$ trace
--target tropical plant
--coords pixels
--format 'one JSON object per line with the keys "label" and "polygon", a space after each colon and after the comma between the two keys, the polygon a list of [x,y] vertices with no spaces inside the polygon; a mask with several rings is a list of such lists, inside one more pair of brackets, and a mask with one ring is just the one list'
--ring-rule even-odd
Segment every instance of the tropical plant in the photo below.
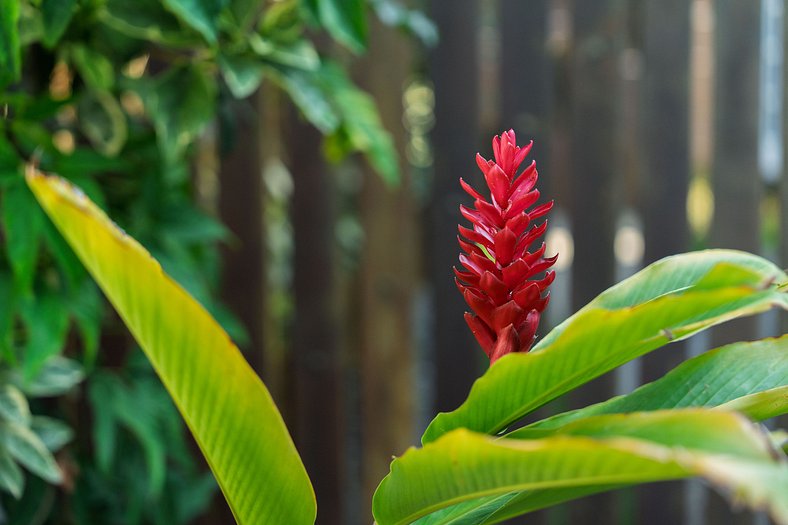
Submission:
{"label": "tropical plant", "polygon": [[[248,0],[141,0],[132,4],[116,0],[0,0],[0,377],[2,436],[0,440],[0,523],[8,513],[11,525],[43,524],[62,492],[39,479],[67,488],[71,520],[94,523],[115,523],[121,514],[128,523],[185,523],[208,505],[216,484],[191,459],[191,448],[167,395],[107,307],[89,276],[37,205],[24,180],[24,163],[33,158],[41,168],[72,180],[119,221],[129,233],[142,240],[171,275],[177,276],[237,341],[246,338],[242,326],[217,298],[219,243],[229,239],[228,231],[197,202],[193,173],[205,130],[221,126],[222,150],[231,146],[235,122],[227,107],[267,82],[280,89],[326,137],[326,151],[336,160],[353,151],[361,152],[388,182],[397,182],[397,162],[389,136],[382,128],[372,99],[352,82],[345,67],[329,53],[330,40],[317,35],[324,32],[351,54],[362,53],[367,44],[368,12],[427,41],[434,40],[436,31],[424,16],[391,0],[352,3]],[[77,438],[58,454],[58,461],[81,475],[55,470],[53,452],[75,433],[62,428],[57,441],[42,434],[59,420],[69,424],[86,419],[91,423],[74,429]],[[122,401],[133,396],[151,409],[132,416]],[[16,462],[38,476],[25,479]],[[63,381],[45,392],[38,387],[50,381]]]}
{"label": "tropical plant", "polygon": [[[667,257],[604,292],[531,347],[528,313],[507,314],[508,324],[487,312],[506,304],[490,285],[474,286],[472,307],[494,336],[506,335],[506,349],[472,388],[466,401],[454,411],[437,415],[424,434],[421,448],[413,448],[392,462],[391,470],[374,495],[373,512],[378,524],[488,524],[579,497],[640,483],[699,476],[752,508],[768,510],[776,522],[788,525],[788,471],[784,433],[770,432],[756,422],[788,412],[788,336],[724,346],[686,362],[664,377],[627,395],[507,431],[516,421],[552,400],[630,360],[735,317],[757,314],[773,307],[788,308],[788,275],[768,261],[751,254],[728,250],[712,250]],[[316,507],[307,474],[268,392],[221,328],[200,305],[162,271],[160,266],[139,244],[112,223],[83,193],[61,178],[44,176],[31,167],[26,178],[37,199],[109,298],[150,359],[202,449],[239,523],[313,523]],[[480,163],[491,184],[491,203],[499,215],[513,205],[512,188],[522,184],[506,159],[517,151],[513,135],[500,139],[494,164]],[[474,230],[486,239],[463,249],[488,260],[479,269],[501,264],[497,233],[491,231],[473,214]],[[488,218],[501,231],[510,226],[494,216]],[[476,278],[461,275],[466,294]],[[472,264],[468,270],[490,284]],[[518,287],[510,285],[505,294],[518,294]]]}

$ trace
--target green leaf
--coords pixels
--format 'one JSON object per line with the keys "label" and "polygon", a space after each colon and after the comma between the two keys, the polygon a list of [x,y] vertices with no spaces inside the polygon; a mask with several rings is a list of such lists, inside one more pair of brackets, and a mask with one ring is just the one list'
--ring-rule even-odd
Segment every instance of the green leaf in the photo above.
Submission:
{"label": "green leaf", "polygon": [[788,309],[788,295],[778,292],[772,283],[786,281],[786,275],[776,266],[757,256],[729,250],[709,250],[669,257],[657,262],[630,278],[609,289],[553,330],[528,353],[508,355],[497,362],[473,386],[467,400],[455,411],[438,415],[427,429],[422,439],[425,444],[453,429],[463,427],[486,433],[497,433],[519,418],[557,397],[626,362],[675,340],[683,339],[701,330],[736,317],[762,312],[775,305]]}
{"label": "green leaf", "polygon": [[779,338],[733,344],[712,350],[686,361],[658,380],[640,387],[628,395],[621,396],[577,410],[557,415],[537,422],[514,433],[524,435],[532,431],[556,428],[578,419],[596,415],[695,407],[718,407],[743,411],[749,418],[759,420],[780,415],[781,411],[788,409],[788,399],[775,397],[773,390],[788,384],[788,334]]}
{"label": "green leaf", "polygon": [[366,49],[367,37],[366,9],[364,0],[322,0],[317,3],[317,9],[320,22],[334,39],[343,44],[351,50],[357,53],[361,53]]}
{"label": "green leaf", "polygon": [[12,339],[13,333],[13,325],[16,309],[16,298],[13,287],[13,280],[10,274],[4,271],[0,271],[0,305],[4,305],[0,310],[0,362],[4,357],[9,358],[13,353],[13,343]]}
{"label": "green leaf", "polygon": [[153,121],[161,148],[168,161],[172,162],[181,156],[185,149],[213,118],[216,101],[216,82],[208,72],[197,66],[174,68],[154,79],[142,78],[132,84],[143,100],[148,114]]}
{"label": "green leaf", "polygon": [[28,182],[42,205],[104,291],[147,355],[175,402],[209,463],[239,524],[264,523],[313,524],[316,511],[314,496],[308,477],[282,419],[268,391],[243,358],[240,352],[209,314],[162,271],[160,267],[140,245],[120,230],[82,194],[62,179],[31,173]]}
{"label": "green leaf", "polygon": [[339,116],[324,92],[317,75],[312,72],[291,68],[272,68],[268,69],[271,78],[275,81],[287,92],[306,119],[324,134],[330,133],[337,129],[340,123]]}
{"label": "green leaf", "polygon": [[10,493],[16,500],[21,497],[24,486],[24,474],[10,455],[3,447],[0,447],[0,489]]}
{"label": "green leaf", "polygon": [[320,65],[320,59],[318,54],[314,47],[309,41],[303,40],[298,40],[294,42],[285,44],[274,41],[267,40],[256,34],[252,34],[249,38],[249,43],[252,50],[260,57],[271,63],[312,71],[317,70]]}
{"label": "green leaf", "polygon": [[42,0],[41,5],[43,28],[43,43],[48,48],[53,48],[63,35],[76,11],[77,4],[77,0]]}
{"label": "green leaf", "polygon": [[220,55],[218,61],[223,77],[234,97],[240,99],[246,98],[250,95],[257,89],[261,82],[263,77],[264,67],[260,60],[256,57],[236,56],[228,56]]}
{"label": "green leaf", "polygon": [[22,392],[17,388],[10,384],[0,385],[0,421],[4,421],[23,426],[28,426],[31,422],[31,416],[29,406],[27,400]]}
{"label": "green leaf", "polygon": [[433,22],[422,12],[416,9],[409,9],[400,2],[395,0],[370,0],[370,4],[374,9],[378,17],[384,24],[404,30],[418,38],[424,45],[430,47],[436,45],[438,41],[438,33],[437,28]]}
{"label": "green leaf", "polygon": [[[498,439],[463,429],[454,430],[421,449],[411,449],[401,458],[394,460],[390,474],[383,480],[374,497],[373,512],[379,525],[410,523],[422,516],[454,504],[479,498],[509,495],[514,491],[537,491],[542,503],[557,503],[556,493],[567,500],[612,486],[702,476],[724,491],[736,494],[737,499],[756,509],[767,508],[778,523],[788,523],[788,462],[769,446],[766,436],[741,416],[733,413],[699,409],[595,417],[579,421],[566,434],[535,440]],[[454,523],[479,523],[471,521],[455,520]],[[452,523],[448,521],[435,521],[431,523]]]}
{"label": "green leaf", "polygon": [[99,12],[100,19],[117,31],[132,37],[176,47],[191,48],[201,44],[202,40],[199,33],[183,27],[175,16],[163,8],[162,3],[157,0],[136,0],[132,3],[125,0],[106,0],[106,3]]}
{"label": "green leaf", "polygon": [[285,0],[268,5],[258,26],[258,31],[260,35],[277,43],[292,43],[297,41],[303,33],[304,27],[304,21],[302,15],[301,7],[302,2],[295,0]]}
{"label": "green leaf", "polygon": [[227,4],[229,0],[163,0],[163,5],[185,23],[202,34],[206,41],[213,45],[217,44],[217,22],[218,16],[221,11]]}
{"label": "green leaf", "polygon": [[18,81],[21,73],[21,53],[18,27],[18,23],[20,15],[20,4],[19,0],[0,0],[0,89],[11,83]]}
{"label": "green leaf", "polygon": [[107,57],[95,50],[85,45],[76,44],[68,47],[70,58],[86,85],[97,91],[107,91],[113,88],[115,78],[115,69],[112,63]]}
{"label": "green leaf", "polygon": [[98,290],[92,281],[86,279],[72,300],[72,314],[83,344],[84,352],[84,365],[90,371],[94,366],[98,349],[102,318],[104,312],[102,299]]}
{"label": "green leaf", "polygon": [[[348,77],[344,70],[335,64],[325,64],[320,73],[324,83],[326,91],[330,93],[341,117],[341,124],[340,132],[352,151],[363,152],[374,169],[387,183],[393,185],[399,182],[399,171],[398,156],[390,135],[383,127],[374,101],[371,96],[355,86]],[[345,151],[339,151],[341,156]]]}
{"label": "green leaf", "polygon": [[719,409],[740,412],[746,415],[751,419],[760,421],[783,415],[788,413],[788,385],[782,386],[744,396],[727,402],[719,406]]}
{"label": "green leaf", "polygon": [[41,416],[35,416],[32,418],[31,429],[51,452],[56,452],[73,439],[73,432],[70,427],[61,421],[49,417]]}
{"label": "green leaf", "polygon": [[116,421],[131,433],[139,443],[143,451],[148,471],[148,496],[153,497],[159,496],[164,486],[166,471],[166,450],[164,440],[160,433],[156,419],[156,404],[151,402],[151,396],[139,383],[126,387],[119,379],[108,374],[94,376],[91,382],[89,395],[97,417],[97,423],[93,430],[96,441],[97,460],[101,468],[108,472],[114,453],[116,434]]}
{"label": "green leaf", "polygon": [[69,326],[69,312],[68,305],[62,301],[60,297],[51,293],[38,295],[34,300],[22,304],[21,315],[27,328],[28,334],[23,361],[24,376],[26,381],[30,381],[41,372],[46,362],[51,358],[61,352],[64,346]]}
{"label": "green leaf", "polygon": [[6,423],[0,423],[0,445],[18,462],[31,472],[51,483],[59,483],[62,479],[62,474],[53,457],[44,444],[28,427]]}
{"label": "green leaf", "polygon": [[95,149],[106,156],[115,156],[120,152],[126,141],[128,133],[128,128],[125,115],[119,103],[109,91],[90,90],[81,97],[78,104],[78,113],[81,128]]}
{"label": "green leaf", "polygon": [[17,377],[16,383],[29,397],[50,397],[64,395],[85,378],[82,368],[77,362],[59,355],[55,355],[47,360],[36,375],[26,383]]}
{"label": "green leaf", "polygon": [[30,293],[39,249],[39,240],[43,227],[43,216],[28,188],[21,183],[16,183],[3,194],[3,222],[6,248],[17,286],[22,293]]}

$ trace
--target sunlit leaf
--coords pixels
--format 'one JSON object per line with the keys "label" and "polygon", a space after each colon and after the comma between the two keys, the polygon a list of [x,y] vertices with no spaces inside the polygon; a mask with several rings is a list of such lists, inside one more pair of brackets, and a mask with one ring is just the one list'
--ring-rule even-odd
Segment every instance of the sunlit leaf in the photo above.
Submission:
{"label": "sunlit leaf", "polygon": [[527,354],[511,354],[502,359],[474,384],[467,400],[455,411],[438,415],[425,432],[422,442],[426,443],[453,429],[463,427],[487,433],[496,433],[531,411],[582,384],[626,362],[675,340],[683,339],[701,330],[739,316],[755,314],[776,306],[788,309],[788,294],[777,291],[775,282],[785,282],[786,275],[771,263],[757,256],[729,250],[710,250],[669,257],[657,262],[630,278],[609,289],[552,331]]}
{"label": "sunlit leaf", "polygon": [[532,430],[556,428],[578,419],[595,415],[610,414],[677,408],[722,406],[727,409],[744,411],[749,418],[758,420],[776,416],[788,408],[788,399],[775,399],[773,390],[788,385],[788,334],[779,338],[750,342],[736,343],[712,350],[686,361],[661,378],[637,389],[630,394],[613,398],[607,401],[539,421],[518,432],[526,433]]}
{"label": "sunlit leaf", "polygon": [[205,310],[168,277],[144,249],[116,226],[80,192],[61,179],[45,177],[30,170],[28,182],[42,205],[102,288],[144,350],[174,400],[210,465],[238,522],[244,524],[285,523],[300,524],[314,522],[316,507],[310,482],[282,419],[265,387],[224,332]]}
{"label": "sunlit leaf", "polygon": [[28,426],[31,421],[31,414],[27,400],[22,392],[17,388],[10,384],[4,384],[0,386],[0,421],[4,421],[23,426]]}
{"label": "sunlit leaf", "polygon": [[[392,463],[391,473],[383,480],[374,498],[373,511],[379,525],[405,524],[450,505],[479,498],[505,497],[515,491],[536,491],[538,504],[517,509],[519,513],[620,485],[702,476],[725,492],[736,494],[737,500],[755,509],[767,508],[778,523],[788,523],[788,463],[771,448],[765,436],[744,418],[734,413],[701,409],[599,416],[578,421],[563,434],[536,440],[521,440],[496,438],[462,429],[455,430],[420,449],[412,449]],[[488,515],[486,523],[498,522],[496,517]],[[454,523],[481,523],[455,519]]]}

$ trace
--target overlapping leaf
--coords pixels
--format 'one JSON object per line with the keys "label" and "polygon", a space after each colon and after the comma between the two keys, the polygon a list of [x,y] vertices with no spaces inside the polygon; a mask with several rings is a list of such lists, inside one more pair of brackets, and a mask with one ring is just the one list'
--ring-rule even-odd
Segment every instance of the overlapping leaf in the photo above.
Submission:
{"label": "overlapping leaf", "polygon": [[[703,476],[719,487],[734,493],[744,502],[754,508],[767,508],[778,523],[788,523],[788,464],[782,454],[771,447],[766,436],[743,417],[734,413],[704,409],[679,410],[592,417],[573,423],[559,435],[533,440],[498,439],[463,429],[453,431],[420,449],[412,449],[392,463],[391,473],[383,480],[374,498],[373,511],[379,525],[411,523],[422,516],[457,503],[483,497],[489,505],[494,497],[505,503],[514,501],[513,492],[530,491],[533,501],[522,500],[518,513],[622,485],[680,478],[696,475]],[[423,523],[494,523],[503,518],[479,506],[481,521],[443,520]]]}
{"label": "overlapping leaf", "polygon": [[118,228],[80,192],[61,179],[46,177],[31,171],[27,179],[39,201],[102,288],[142,347],[177,405],[208,461],[239,524],[311,524],[315,517],[315,501],[309,480],[285,426],[268,392],[225,333],[203,308],[164,273],[159,266],[142,247]]}
{"label": "overlapping leaf", "polygon": [[786,280],[786,274],[765,259],[746,253],[728,250],[709,250],[665,258],[606,291],[551,332],[527,354],[513,354],[502,359],[474,384],[467,400],[455,411],[438,415],[425,432],[422,441],[427,444],[453,429],[464,428],[487,433],[496,433],[532,410],[586,382],[628,361],[664,345],[735,317],[762,312],[776,305],[788,309],[788,295],[777,290],[777,284]]}

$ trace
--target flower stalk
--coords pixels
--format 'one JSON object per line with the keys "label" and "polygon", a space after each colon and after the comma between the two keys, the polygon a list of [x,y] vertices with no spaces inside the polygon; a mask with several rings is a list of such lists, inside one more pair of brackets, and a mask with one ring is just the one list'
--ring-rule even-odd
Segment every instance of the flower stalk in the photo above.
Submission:
{"label": "flower stalk", "polygon": [[471,228],[459,225],[458,241],[462,251],[458,258],[463,270],[454,268],[456,284],[472,312],[465,312],[465,320],[476,339],[489,358],[491,365],[504,355],[514,352],[527,352],[532,347],[541,315],[549,301],[549,294],[546,290],[555,278],[555,272],[549,269],[556,261],[558,256],[544,258],[545,244],[531,252],[531,246],[546,232],[547,220],[538,225],[533,222],[546,215],[553,206],[553,200],[533,207],[541,194],[535,187],[538,176],[534,160],[518,176],[517,171],[531,149],[533,142],[518,148],[514,131],[510,130],[492,138],[494,160],[487,160],[477,153],[476,160],[490,192],[488,199],[460,178],[461,187],[474,199],[473,207],[460,206],[461,215],[471,223]]}

